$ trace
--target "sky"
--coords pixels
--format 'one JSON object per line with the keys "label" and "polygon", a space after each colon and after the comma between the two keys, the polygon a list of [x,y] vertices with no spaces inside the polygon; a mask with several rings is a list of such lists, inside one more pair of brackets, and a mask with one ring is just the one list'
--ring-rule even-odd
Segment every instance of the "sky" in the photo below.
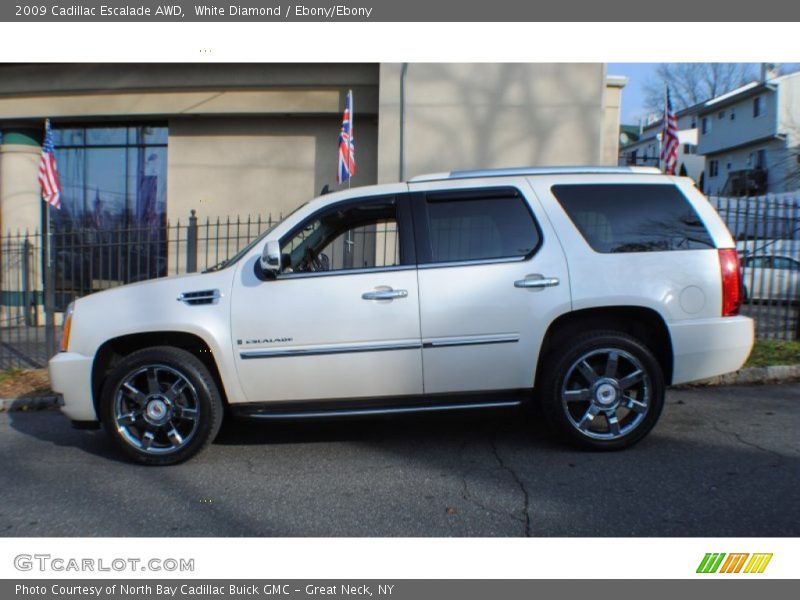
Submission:
{"label": "sky", "polygon": [[[643,86],[649,78],[654,76],[659,63],[607,63],[607,75],[624,75],[630,80],[622,92],[621,124],[639,124],[639,119],[647,114],[644,109],[645,97]],[[782,70],[794,71],[800,68],[800,63],[781,63]],[[755,73],[759,70],[756,64]]]}

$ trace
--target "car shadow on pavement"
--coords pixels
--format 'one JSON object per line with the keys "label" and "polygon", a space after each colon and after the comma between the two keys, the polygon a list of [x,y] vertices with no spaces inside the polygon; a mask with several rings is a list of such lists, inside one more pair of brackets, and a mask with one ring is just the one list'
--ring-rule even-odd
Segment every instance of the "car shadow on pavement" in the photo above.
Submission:
{"label": "car shadow on pavement", "polygon": [[130,463],[121,452],[117,451],[108,441],[105,434],[102,430],[81,430],[73,428],[68,418],[61,414],[56,410],[47,410],[21,411],[12,411],[8,413],[10,427],[18,432],[45,442],[61,447],[68,447],[78,449],[89,454],[118,462],[125,462]]}
{"label": "car shadow on pavement", "polygon": [[548,428],[536,408],[526,407],[522,408],[506,408],[434,413],[404,414],[395,415],[285,420],[258,420],[243,418],[226,418],[214,444],[225,446],[328,443],[333,442],[345,442],[364,443],[394,441],[433,440],[456,436],[467,438],[472,435],[491,434],[495,436],[529,434],[533,442],[554,447],[564,445]]}

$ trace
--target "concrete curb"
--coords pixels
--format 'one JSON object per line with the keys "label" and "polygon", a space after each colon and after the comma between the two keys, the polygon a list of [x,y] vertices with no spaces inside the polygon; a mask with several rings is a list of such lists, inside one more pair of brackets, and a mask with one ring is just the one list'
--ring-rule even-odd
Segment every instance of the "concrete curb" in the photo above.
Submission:
{"label": "concrete curb", "polygon": [[[712,386],[750,384],[763,384],[782,383],[794,381],[800,381],[800,364],[796,365],[779,365],[775,366],[746,368],[732,373],[679,385],[674,387],[679,388],[701,386]],[[61,405],[61,397],[56,395],[45,395],[33,397],[12,399],[0,399],[0,412],[17,411],[32,411],[52,409]]]}
{"label": "concrete curb", "polygon": [[782,383],[800,380],[800,365],[777,365],[775,366],[745,368],[735,372],[703,380],[688,383],[675,387],[694,386],[732,385],[743,384],[761,384]]}

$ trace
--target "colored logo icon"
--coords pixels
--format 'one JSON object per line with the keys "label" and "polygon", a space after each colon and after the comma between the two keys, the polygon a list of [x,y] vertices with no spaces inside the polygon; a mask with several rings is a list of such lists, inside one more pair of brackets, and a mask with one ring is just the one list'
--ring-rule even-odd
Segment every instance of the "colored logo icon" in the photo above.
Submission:
{"label": "colored logo icon", "polygon": [[732,553],[728,554],[724,553],[706,553],[696,570],[697,573],[717,573],[721,574],[744,573],[763,573],[773,556],[773,553]]}

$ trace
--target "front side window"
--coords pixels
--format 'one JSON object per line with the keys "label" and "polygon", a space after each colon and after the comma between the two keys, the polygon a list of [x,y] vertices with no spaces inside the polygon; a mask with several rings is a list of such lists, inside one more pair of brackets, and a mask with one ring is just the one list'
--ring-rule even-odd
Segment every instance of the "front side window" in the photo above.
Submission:
{"label": "front side window", "polygon": [[337,205],[313,216],[282,240],[281,249],[284,256],[284,273],[335,271],[396,266],[400,264],[400,238],[398,229],[396,204],[394,199],[387,199]]}
{"label": "front side window", "polygon": [[512,258],[522,258],[530,254],[539,245],[540,235],[526,202],[515,189],[501,189],[427,194],[425,205],[427,217],[429,245],[421,254],[420,262],[441,263]]}
{"label": "front side window", "polygon": [[552,186],[553,193],[589,245],[598,253],[616,253],[684,250],[713,248],[714,244],[700,218],[680,190],[673,185],[655,184],[567,184]]}

